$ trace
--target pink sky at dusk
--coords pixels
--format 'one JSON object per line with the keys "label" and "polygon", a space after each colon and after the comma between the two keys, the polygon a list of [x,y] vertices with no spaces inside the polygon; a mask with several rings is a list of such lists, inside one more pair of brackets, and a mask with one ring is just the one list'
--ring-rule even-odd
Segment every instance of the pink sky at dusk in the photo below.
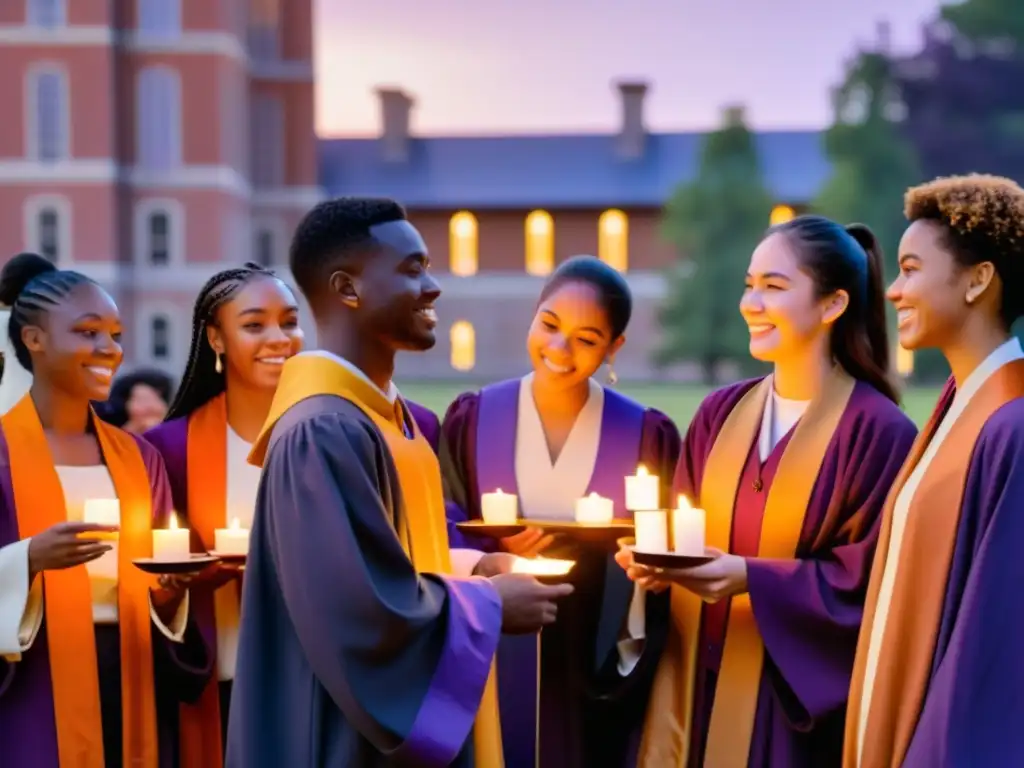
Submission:
{"label": "pink sky at dusk", "polygon": [[889,20],[895,49],[913,49],[920,41],[920,23],[935,14],[939,0],[380,0],[358,3],[347,0],[316,0],[317,130],[322,135],[374,135],[379,129],[379,108],[372,88],[382,84],[401,86],[414,96],[413,131],[422,135],[611,131],[617,124],[618,104],[610,82],[621,77],[648,79],[653,84],[647,100],[648,127],[656,131],[701,129],[716,125],[723,104],[745,102],[750,121],[758,128],[819,127],[830,121],[829,89],[842,77],[844,60],[862,43],[874,40],[877,21]]}

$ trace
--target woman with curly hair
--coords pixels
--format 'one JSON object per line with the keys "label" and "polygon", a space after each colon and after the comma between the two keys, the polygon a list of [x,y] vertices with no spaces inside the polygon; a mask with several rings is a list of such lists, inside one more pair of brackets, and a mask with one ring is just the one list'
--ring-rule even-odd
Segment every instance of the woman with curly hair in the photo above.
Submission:
{"label": "woman with curly hair", "polygon": [[898,311],[899,342],[907,349],[938,348],[945,356],[953,373],[888,496],[867,596],[848,708],[843,766],[847,768],[950,768],[1020,764],[1024,757],[1024,657],[1021,652],[1024,623],[1024,557],[1019,550],[1024,536],[1024,352],[1009,328],[1024,311],[1024,191],[1010,179],[973,175],[939,179],[907,191],[904,210],[910,223],[898,248],[900,272],[887,295]]}

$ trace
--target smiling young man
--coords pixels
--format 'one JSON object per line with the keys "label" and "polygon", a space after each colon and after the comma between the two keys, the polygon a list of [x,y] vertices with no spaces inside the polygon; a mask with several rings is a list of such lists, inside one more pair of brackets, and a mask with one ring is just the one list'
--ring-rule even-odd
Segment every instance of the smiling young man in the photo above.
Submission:
{"label": "smiling young man", "polygon": [[[239,768],[273,768],[284,765],[500,767],[500,737],[491,668],[500,632],[530,633],[555,620],[555,599],[572,591],[569,586],[546,586],[523,574],[455,578],[449,553],[440,470],[434,453],[392,382],[396,352],[429,350],[433,345],[439,287],[430,274],[426,244],[398,204],[390,200],[343,198],[319,204],[300,223],[291,247],[291,269],[314,314],[321,349],[297,355],[285,364],[273,405],[250,459],[265,468],[257,500],[243,595],[243,619],[229,727],[227,765]],[[489,555],[477,560],[476,572],[495,572],[508,563],[507,556]]]}

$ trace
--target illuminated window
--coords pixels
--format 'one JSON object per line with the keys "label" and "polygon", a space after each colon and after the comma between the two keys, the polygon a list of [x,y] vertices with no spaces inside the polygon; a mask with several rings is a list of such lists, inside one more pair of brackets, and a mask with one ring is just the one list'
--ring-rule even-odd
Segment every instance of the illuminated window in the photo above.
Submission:
{"label": "illuminated window", "polygon": [[552,216],[548,212],[541,210],[531,212],[526,218],[525,227],[525,264],[526,272],[531,275],[544,276],[550,274],[554,266],[554,224]]}
{"label": "illuminated window", "polygon": [[773,226],[787,222],[795,218],[796,214],[792,207],[785,205],[777,205],[772,209],[769,222],[770,226]]}
{"label": "illuminated window", "polygon": [[913,373],[914,365],[914,356],[913,351],[905,349],[901,345],[897,345],[896,350],[896,368],[899,375],[903,377],[908,377]]}
{"label": "illuminated window", "polygon": [[626,272],[628,265],[628,258],[629,254],[628,243],[629,236],[627,215],[620,210],[611,209],[603,212],[598,221],[599,236],[598,241],[598,255],[600,259],[621,272]]}
{"label": "illuminated window", "polygon": [[458,276],[470,276],[476,274],[478,267],[478,224],[475,216],[469,212],[463,211],[455,214],[450,218],[449,233],[450,241],[449,252],[449,268],[451,273]]}
{"label": "illuminated window", "polygon": [[450,331],[450,344],[451,348],[450,359],[452,368],[459,371],[471,371],[475,366],[475,331],[473,326],[469,321],[460,320],[453,324]]}

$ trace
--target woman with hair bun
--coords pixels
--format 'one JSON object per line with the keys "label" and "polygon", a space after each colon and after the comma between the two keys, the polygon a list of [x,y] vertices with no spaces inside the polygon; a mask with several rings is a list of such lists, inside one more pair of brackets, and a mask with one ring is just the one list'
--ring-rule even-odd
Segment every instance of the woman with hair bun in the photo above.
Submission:
{"label": "woman with hair bun", "polygon": [[1011,180],[982,174],[939,179],[907,191],[904,209],[910,224],[899,245],[899,275],[887,292],[898,313],[899,342],[906,349],[938,348],[947,360],[953,373],[889,495],[868,592],[846,722],[844,768],[946,768],[1017,765],[1024,761],[1024,663],[1022,659],[1024,559],[1020,550],[1024,535],[1024,353],[1010,326],[1024,314],[1024,190]]}
{"label": "woman with hair bun", "polygon": [[[123,765],[166,768],[178,765],[175,718],[164,716],[178,701],[198,695],[211,671],[212,655],[189,618],[189,594],[175,589],[155,589],[156,581],[132,566],[133,559],[152,555],[152,528],[166,523],[173,507],[164,466],[159,454],[146,442],[100,420],[89,403],[108,398],[112,379],[122,360],[120,315],[112,299],[100,286],[80,273],[59,270],[36,254],[22,254],[9,261],[0,273],[0,302],[11,308],[6,349],[33,377],[30,392],[0,419],[0,691],[0,730],[5,764],[38,768],[110,768]],[[118,499],[120,509],[118,525],[101,525],[82,521],[86,499]],[[108,537],[117,531],[116,546]]]}
{"label": "woman with hair bun", "polygon": [[[672,473],[679,453],[680,435],[669,418],[598,383],[594,377],[605,363],[612,381],[614,358],[623,346],[633,304],[628,283],[618,271],[593,256],[577,256],[562,262],[545,283],[525,342],[533,370],[526,376],[494,384],[455,399],[443,421],[440,457],[448,495],[449,523],[480,518],[480,494],[498,489],[518,494],[521,516],[529,520],[573,520],[575,500],[594,492],[615,501],[616,514],[626,516],[623,477],[634,474],[639,463],[664,480],[661,503],[667,504]],[[537,638],[503,636],[498,648],[498,689],[505,765],[545,768],[624,764],[630,732],[640,724],[649,683],[666,628],[667,601],[655,595],[649,601],[603,553],[573,552],[575,593],[560,605],[558,621],[542,633],[539,656]],[[500,549],[517,555],[557,554],[558,544],[536,527],[500,541]],[[467,539],[452,528],[452,546],[466,545]],[[629,610],[628,633],[618,634]]]}
{"label": "woman with hair bun", "polygon": [[674,487],[706,512],[706,540],[714,559],[695,568],[655,571],[636,565],[627,549],[616,557],[629,574],[652,591],[671,587],[671,632],[653,685],[638,763],[646,768],[730,768],[816,768],[840,763],[845,709],[866,588],[885,496],[912,444],[916,429],[899,408],[890,373],[881,253],[873,234],[863,225],[844,226],[821,216],[802,216],[770,229],[751,257],[739,309],[749,328],[751,356],[774,365],[772,375],[727,386],[707,396],[687,429]]}

